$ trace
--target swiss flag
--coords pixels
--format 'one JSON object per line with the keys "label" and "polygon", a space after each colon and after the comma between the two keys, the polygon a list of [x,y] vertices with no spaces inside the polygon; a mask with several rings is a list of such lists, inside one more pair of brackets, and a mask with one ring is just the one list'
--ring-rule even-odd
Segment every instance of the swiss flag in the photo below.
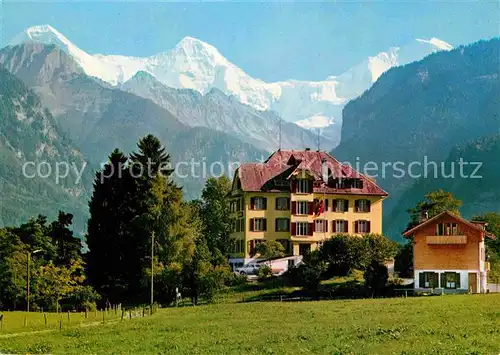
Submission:
{"label": "swiss flag", "polygon": [[316,204],[315,215],[319,216],[320,215],[324,212],[325,208],[325,205],[324,200],[323,200]]}

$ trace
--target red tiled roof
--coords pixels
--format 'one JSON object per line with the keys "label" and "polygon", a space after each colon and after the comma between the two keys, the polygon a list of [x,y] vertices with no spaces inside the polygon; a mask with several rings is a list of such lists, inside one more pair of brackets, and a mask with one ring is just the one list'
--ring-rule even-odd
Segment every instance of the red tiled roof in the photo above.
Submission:
{"label": "red tiled roof", "polygon": [[[266,183],[279,175],[287,172],[285,179],[288,179],[292,173],[301,170],[305,170],[311,173],[320,184],[314,187],[314,192],[324,193],[368,195],[387,196],[388,194],[373,181],[365,176],[359,173],[347,165],[342,164],[330,155],[325,152],[317,151],[307,151],[281,150],[274,153],[263,163],[246,163],[241,165],[238,169],[237,173],[241,183],[242,191],[263,191],[263,188]],[[357,178],[361,180],[363,185],[362,189],[338,189],[326,185],[322,178],[322,170],[323,160],[330,171],[333,178]]]}
{"label": "red tiled roof", "polygon": [[445,211],[421,223],[409,230],[403,233],[404,236],[407,237],[411,236],[417,230],[426,225],[435,221],[445,215],[450,216],[456,220],[463,223],[476,230],[480,230],[482,232],[488,237],[492,239],[496,239],[495,235],[483,229],[482,226],[486,223],[479,223],[475,221],[469,221],[448,211]]}

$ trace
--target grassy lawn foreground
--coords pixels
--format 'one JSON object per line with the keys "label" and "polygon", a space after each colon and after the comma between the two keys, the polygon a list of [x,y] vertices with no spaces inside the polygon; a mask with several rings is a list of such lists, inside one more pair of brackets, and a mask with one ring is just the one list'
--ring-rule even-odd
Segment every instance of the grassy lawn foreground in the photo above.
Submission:
{"label": "grassy lawn foreground", "polygon": [[70,329],[41,334],[34,334],[0,339],[0,352],[9,353],[96,354],[429,354],[500,354],[500,294],[487,295],[470,295],[388,299],[306,302],[297,303],[261,302],[238,304],[217,304],[206,306],[164,309],[152,316],[103,326]]}

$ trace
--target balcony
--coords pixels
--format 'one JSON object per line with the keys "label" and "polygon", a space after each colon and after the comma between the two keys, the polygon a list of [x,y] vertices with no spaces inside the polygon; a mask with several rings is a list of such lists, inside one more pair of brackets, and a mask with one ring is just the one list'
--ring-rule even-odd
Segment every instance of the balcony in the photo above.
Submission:
{"label": "balcony", "polygon": [[465,235],[433,235],[431,236],[426,236],[426,243],[428,244],[439,245],[460,244],[467,244],[467,236]]}

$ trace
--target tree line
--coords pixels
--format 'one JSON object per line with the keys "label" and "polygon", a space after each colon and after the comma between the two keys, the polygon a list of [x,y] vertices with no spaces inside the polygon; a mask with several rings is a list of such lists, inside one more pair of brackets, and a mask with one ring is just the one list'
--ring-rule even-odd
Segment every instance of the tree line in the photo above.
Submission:
{"label": "tree line", "polygon": [[[232,185],[227,177],[208,179],[199,200],[187,202],[183,200],[183,190],[172,180],[169,155],[156,137],[148,135],[138,142],[136,151],[127,156],[117,148],[111,153],[106,164],[95,174],[92,195],[89,205],[90,216],[85,237],[86,251],[82,247],[81,240],[72,235],[72,215],[60,212],[57,221],[48,223],[46,217],[40,216],[18,227],[0,229],[0,307],[7,309],[25,309],[29,284],[31,309],[57,310],[61,307],[74,309],[119,304],[127,305],[149,303],[152,278],[155,302],[168,304],[174,301],[178,292],[190,298],[195,305],[200,300],[210,301],[219,288],[233,281],[227,261],[227,254],[232,245],[229,238],[230,227],[228,194]],[[28,262],[31,274],[27,272]]]}

